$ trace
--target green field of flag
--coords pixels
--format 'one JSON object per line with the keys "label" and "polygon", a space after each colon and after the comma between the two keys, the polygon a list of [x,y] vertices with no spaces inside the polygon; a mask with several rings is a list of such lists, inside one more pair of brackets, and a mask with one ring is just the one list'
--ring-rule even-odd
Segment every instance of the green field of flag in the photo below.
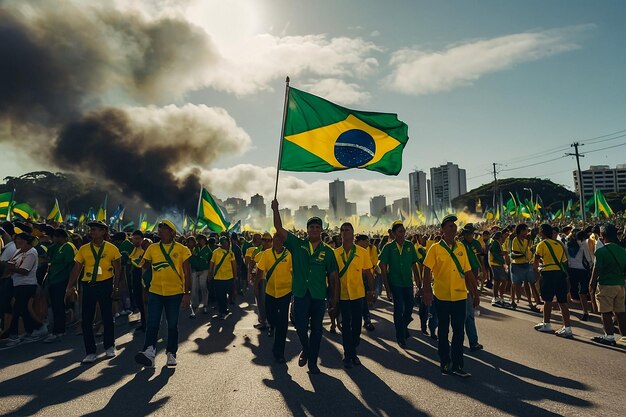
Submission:
{"label": "green field of flag", "polygon": [[0,219],[5,219],[9,218],[10,208],[12,204],[13,196],[13,192],[6,192],[4,193],[0,193]]}
{"label": "green field of flag", "polygon": [[389,175],[397,175],[402,167],[402,152],[408,140],[408,126],[397,118],[397,114],[358,111],[343,107],[322,98],[290,87],[282,144],[282,151],[279,168],[288,171],[299,171],[328,172],[353,168],[360,168],[379,172]]}
{"label": "green field of flag", "polygon": [[62,223],[63,219],[60,210],[58,201],[55,197],[55,201],[54,206],[50,213],[48,214],[47,219],[58,223]]}
{"label": "green field of flag", "polygon": [[35,210],[27,203],[18,203],[13,205],[12,211],[15,216],[18,216],[24,220],[32,219],[37,220],[39,216]]}

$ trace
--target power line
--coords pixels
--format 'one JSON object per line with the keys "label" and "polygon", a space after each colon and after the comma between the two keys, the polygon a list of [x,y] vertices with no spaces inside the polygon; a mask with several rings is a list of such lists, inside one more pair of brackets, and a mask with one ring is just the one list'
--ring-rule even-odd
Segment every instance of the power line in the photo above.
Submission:
{"label": "power line", "polygon": [[531,167],[551,162],[567,157],[567,155],[563,155],[558,157],[543,161],[518,167],[501,169],[503,170],[500,171],[510,171],[522,169]]}
{"label": "power line", "polygon": [[625,130],[622,130],[607,134],[591,138],[583,139],[583,141],[588,142],[593,142],[597,140],[597,139],[601,139],[606,137],[611,136],[622,133],[626,132],[626,128]]}
{"label": "power line", "polygon": [[610,149],[623,146],[626,145],[626,141],[625,143],[623,143],[615,145],[605,147],[596,149],[590,151],[586,151],[586,153],[592,153]]}

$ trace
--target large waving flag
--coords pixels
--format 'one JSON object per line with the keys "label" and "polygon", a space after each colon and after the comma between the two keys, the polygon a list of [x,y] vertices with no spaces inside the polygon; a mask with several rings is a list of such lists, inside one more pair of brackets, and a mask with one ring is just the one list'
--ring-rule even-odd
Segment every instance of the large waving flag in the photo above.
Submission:
{"label": "large waving flag", "polygon": [[58,223],[62,223],[63,219],[60,210],[59,204],[57,199],[55,197],[55,201],[54,206],[49,214],[48,213],[47,219]]}
{"label": "large waving flag", "polygon": [[408,140],[408,126],[397,118],[396,114],[357,111],[340,106],[317,96],[289,87],[287,111],[285,117],[284,133],[281,158],[279,164],[280,169],[290,171],[303,171],[328,172],[353,168],[361,168],[379,172],[388,175],[398,175],[402,166],[402,152]]}
{"label": "large waving flag", "polygon": [[207,227],[214,232],[219,232],[228,230],[230,223],[225,220],[223,213],[210,194],[205,188],[202,188],[198,209],[198,214],[197,216],[198,220],[203,220]]}
{"label": "large waving flag", "polygon": [[10,219],[10,210],[13,200],[13,192],[6,192],[4,193],[0,193],[0,219]]}

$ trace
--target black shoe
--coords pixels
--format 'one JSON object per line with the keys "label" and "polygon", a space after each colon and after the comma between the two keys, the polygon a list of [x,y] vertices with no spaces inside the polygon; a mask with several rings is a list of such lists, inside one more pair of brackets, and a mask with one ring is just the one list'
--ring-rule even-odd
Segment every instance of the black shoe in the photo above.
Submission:
{"label": "black shoe", "polygon": [[317,375],[315,374],[320,374],[321,372],[319,368],[316,364],[309,364],[309,373],[312,374]]}
{"label": "black shoe", "polygon": [[343,364],[344,368],[349,369],[351,369],[353,365],[351,359],[346,357],[346,358],[343,359]]}
{"label": "black shoe", "polygon": [[517,306],[518,305],[514,302],[510,302],[512,303],[510,305],[513,310],[516,310]]}
{"label": "black shoe", "polygon": [[454,367],[451,372],[452,374],[460,377],[465,378],[471,377],[471,374],[465,371],[460,367]]}
{"label": "black shoe", "polygon": [[442,375],[448,375],[451,373],[450,366],[449,364],[443,364],[445,365],[441,365],[440,367]]}
{"label": "black shoe", "polygon": [[335,326],[331,326],[329,330],[330,333],[333,334],[337,334],[336,328]]}
{"label": "black shoe", "polygon": [[470,351],[473,352],[478,351],[483,349],[483,345],[479,344],[481,343],[476,343],[475,345],[471,345],[470,347]]}
{"label": "black shoe", "polygon": [[269,338],[274,336],[274,330],[271,326],[270,328],[269,326],[267,334]]}
{"label": "black shoe", "polygon": [[355,355],[352,359],[352,363],[354,366],[358,366],[362,364],[361,363],[360,359],[356,356]]}
{"label": "black shoe", "polygon": [[589,320],[589,314],[587,313],[583,313],[582,318],[581,316],[581,321],[584,321],[585,322]]}
{"label": "black shoe", "polygon": [[433,339],[435,341],[439,340],[438,339],[438,336],[434,333],[436,332],[432,332],[430,336],[432,340]]}
{"label": "black shoe", "polygon": [[374,331],[375,329],[374,325],[370,322],[366,323],[365,322],[364,328],[368,331]]}
{"label": "black shoe", "polygon": [[401,339],[402,340],[398,340],[398,345],[403,349],[405,349],[407,347],[406,342],[405,340]]}
{"label": "black shoe", "polygon": [[287,363],[286,362],[286,358],[285,360],[284,356],[276,356],[275,358],[275,362],[281,364]]}
{"label": "black shoe", "polygon": [[304,367],[307,363],[308,359],[306,354],[304,353],[306,352],[301,352],[301,353],[298,360],[298,366],[300,367]]}
{"label": "black shoe", "polygon": [[426,328],[422,328],[421,331],[424,335],[428,336],[429,334],[428,330]]}

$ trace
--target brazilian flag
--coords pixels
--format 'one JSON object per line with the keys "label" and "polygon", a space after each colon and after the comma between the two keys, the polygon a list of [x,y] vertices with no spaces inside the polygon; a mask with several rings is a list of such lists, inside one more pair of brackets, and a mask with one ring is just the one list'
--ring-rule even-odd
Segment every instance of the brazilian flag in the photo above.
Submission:
{"label": "brazilian flag", "polygon": [[7,192],[3,193],[0,193],[0,219],[8,219],[9,217],[11,207],[13,202],[13,192]]}
{"label": "brazilian flag", "polygon": [[221,210],[209,192],[204,188],[202,188],[198,209],[198,224],[200,225],[202,220],[211,231],[220,232],[228,230],[230,223],[226,221]]}
{"label": "brazilian flag", "polygon": [[408,126],[397,118],[396,114],[357,111],[343,107],[311,94],[289,87],[288,100],[280,162],[280,169],[290,171],[299,171],[328,172],[353,168],[360,168],[380,172],[387,175],[398,175],[402,167],[402,152],[408,140]]}
{"label": "brazilian flag", "polygon": [[18,203],[14,204],[12,210],[14,215],[18,216],[24,220],[32,219],[35,220],[39,217],[35,210],[27,203]]}
{"label": "brazilian flag", "polygon": [[58,223],[62,223],[63,219],[60,210],[58,201],[55,197],[55,203],[53,208],[49,214],[48,213],[47,219]]}

